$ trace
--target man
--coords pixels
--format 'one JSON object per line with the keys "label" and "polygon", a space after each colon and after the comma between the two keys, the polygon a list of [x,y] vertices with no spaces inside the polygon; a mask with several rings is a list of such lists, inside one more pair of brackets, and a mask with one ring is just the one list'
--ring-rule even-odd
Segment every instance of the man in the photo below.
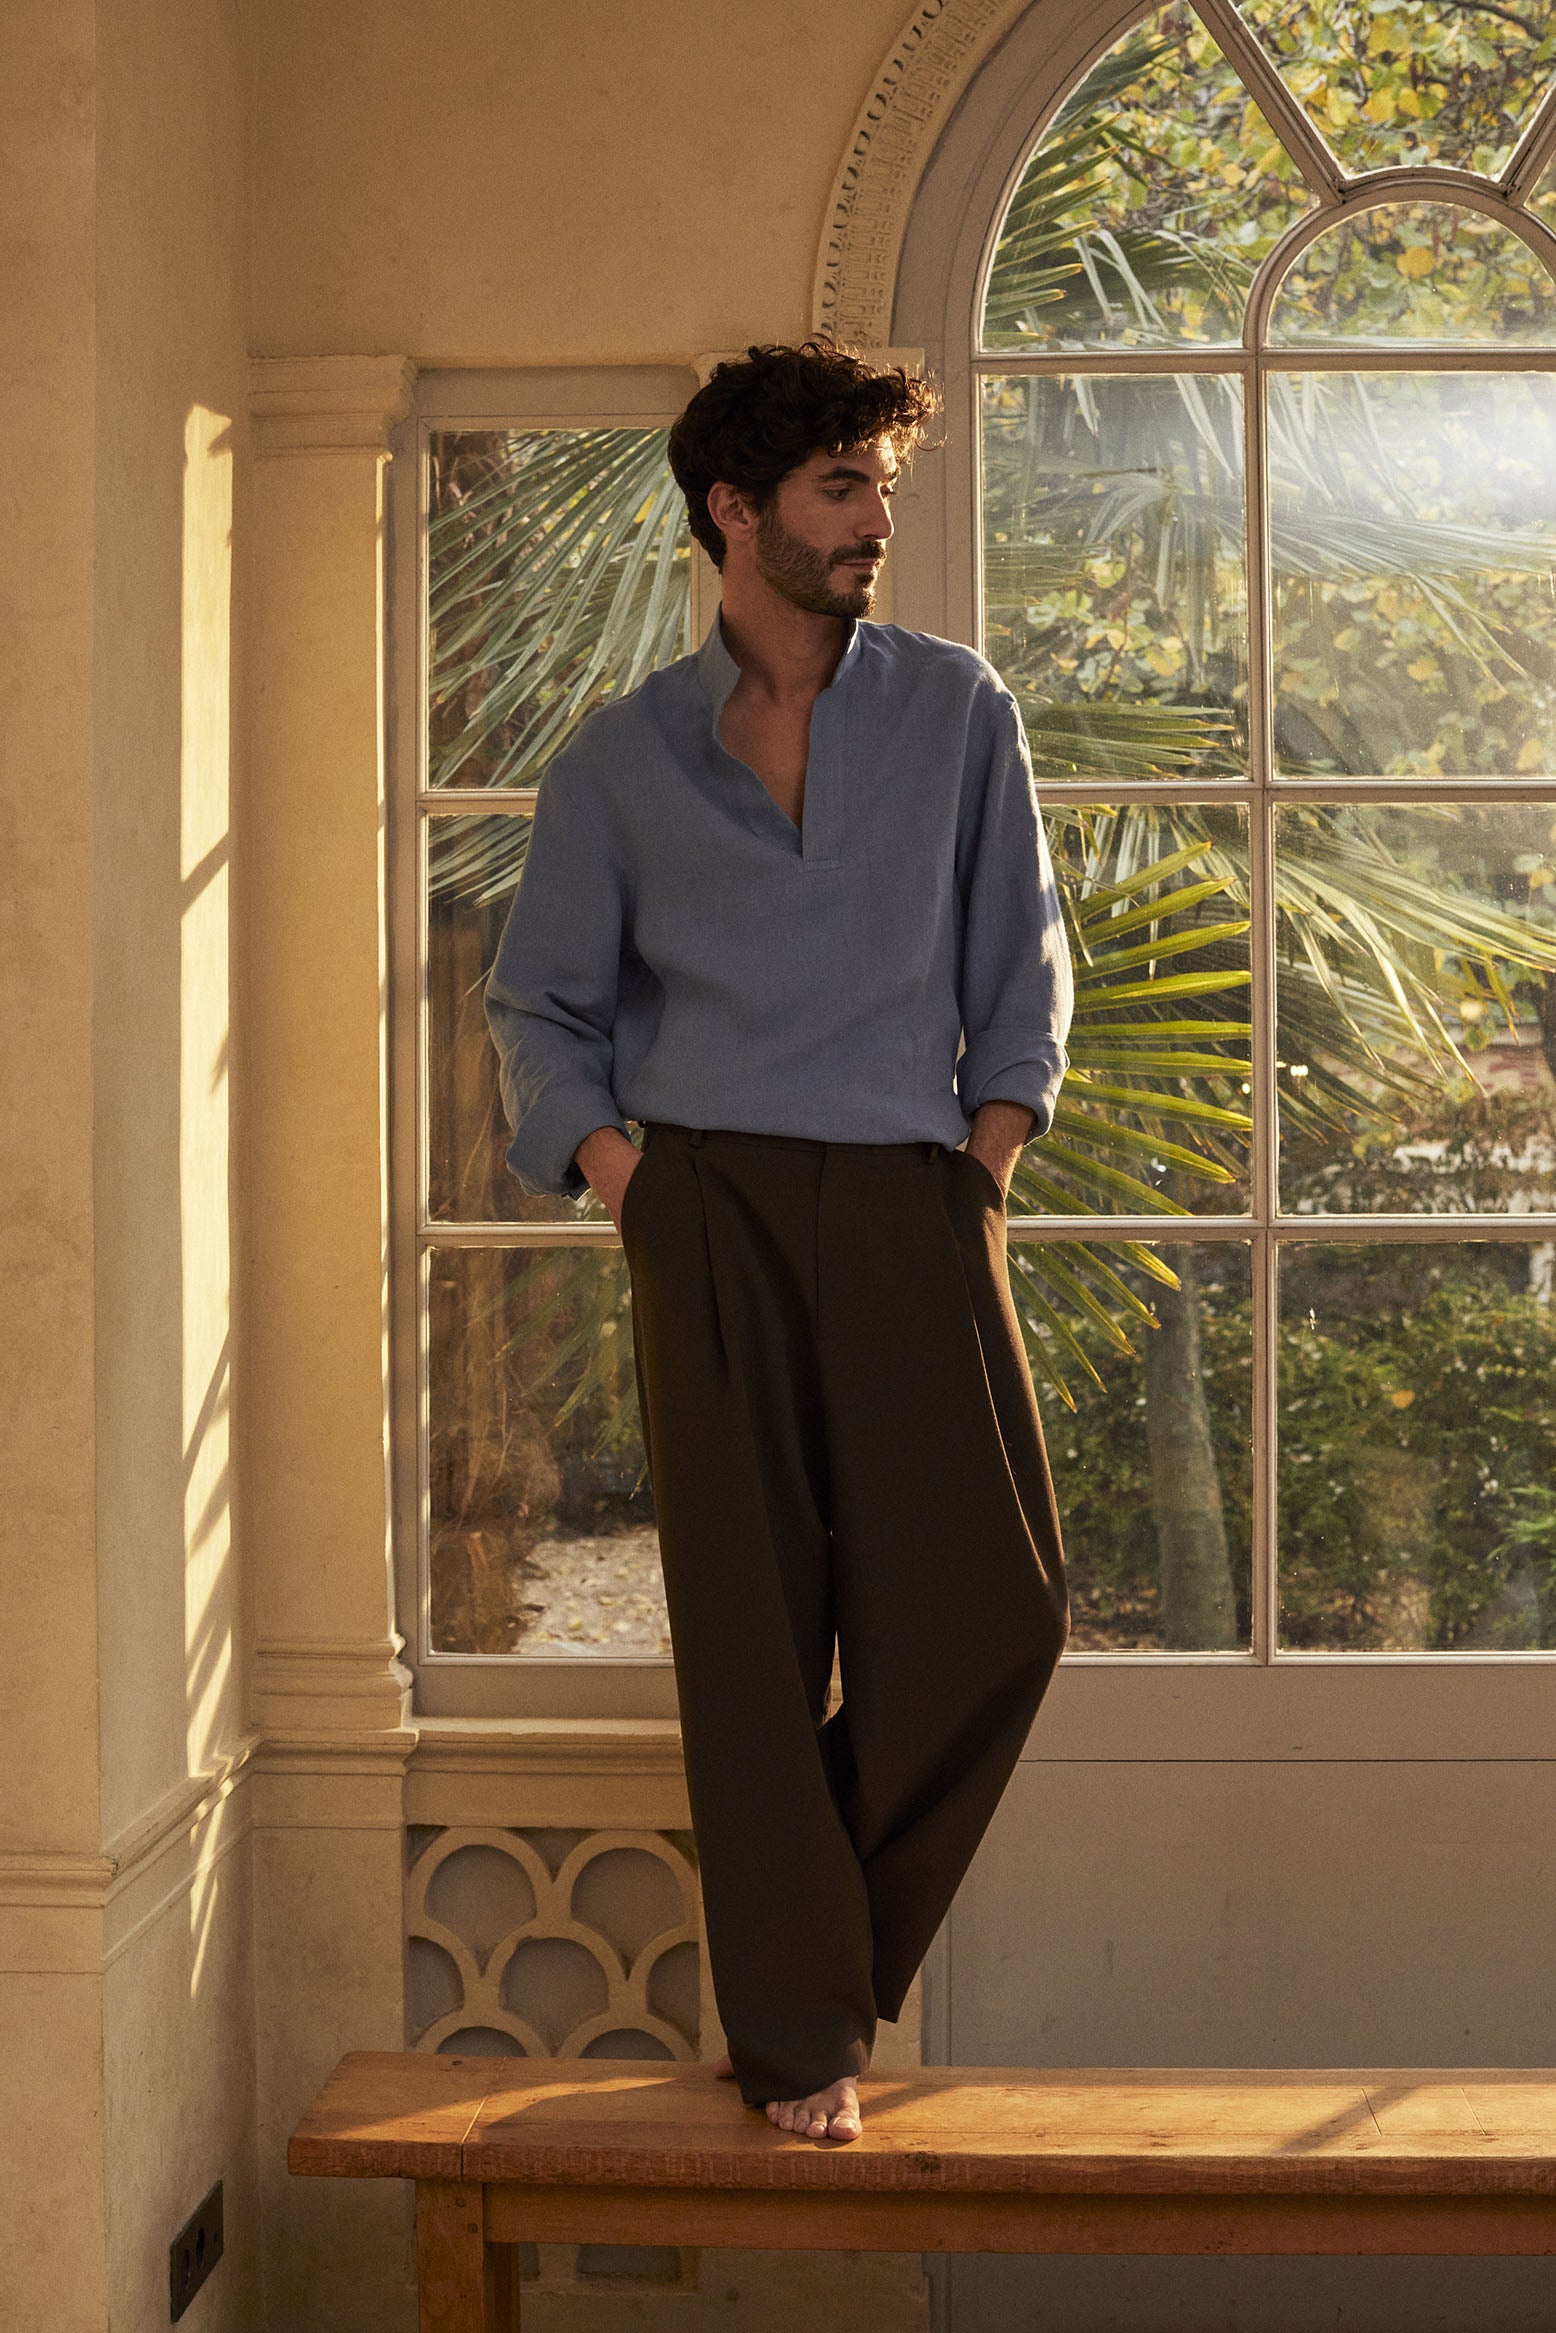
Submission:
{"label": "man", "polygon": [[[485,994],[514,1136],[508,1163],[530,1191],[599,1195],[620,1232],[631,1276],[637,1385],[659,1533],[714,1987],[741,2095],[785,2130],[844,2141],[860,2132],[857,2090],[881,2015],[893,2020],[1001,1795],[1062,1648],[1068,1619],[1058,1523],[1006,1262],[1005,1189],[1024,1141],[1047,1130],[1065,1066],[1072,974],[1018,709],[990,664],[966,647],[866,618],[890,536],[896,477],[937,403],[925,384],[811,340],[720,364],[672,429],[669,457],[696,535],[721,571],[722,607],[700,648],[589,715],[544,773],[523,877]],[[844,1698],[826,1714],[835,1640]]]}

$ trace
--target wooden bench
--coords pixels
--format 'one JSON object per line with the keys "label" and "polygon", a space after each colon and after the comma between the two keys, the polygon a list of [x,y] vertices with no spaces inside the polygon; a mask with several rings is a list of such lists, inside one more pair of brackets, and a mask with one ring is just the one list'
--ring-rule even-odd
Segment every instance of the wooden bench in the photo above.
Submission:
{"label": "wooden bench", "polygon": [[777,2131],[706,2067],[623,2061],[557,2061],[366,2052],[346,2055],[291,2137],[288,2164],[294,2174],[414,2179],[422,2333],[510,2333],[519,2316],[511,2247],[523,2241],[907,2251],[1158,2254],[1556,2254],[1556,2072],[1489,2070],[1248,2071],[935,2068],[862,2082],[865,2134],[855,2143],[809,2142]]}

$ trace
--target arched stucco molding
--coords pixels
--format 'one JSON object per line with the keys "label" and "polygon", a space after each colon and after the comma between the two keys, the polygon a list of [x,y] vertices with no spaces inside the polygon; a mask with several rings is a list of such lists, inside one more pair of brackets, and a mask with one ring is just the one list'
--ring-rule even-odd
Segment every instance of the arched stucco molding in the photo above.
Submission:
{"label": "arched stucco molding", "polygon": [[882,347],[890,340],[893,298],[903,237],[920,176],[949,112],[983,61],[1029,7],[1031,0],[922,0],[887,53],[857,117],[831,192],[813,289],[812,328],[865,347]]}

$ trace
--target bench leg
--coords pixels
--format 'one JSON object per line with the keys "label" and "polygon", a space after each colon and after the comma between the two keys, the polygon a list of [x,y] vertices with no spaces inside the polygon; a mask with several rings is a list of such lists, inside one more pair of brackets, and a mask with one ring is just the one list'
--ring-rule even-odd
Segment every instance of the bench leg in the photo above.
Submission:
{"label": "bench leg", "polygon": [[487,2247],[484,2238],[484,2190],[479,2184],[427,2179],[416,2183],[417,2267],[420,2333],[518,2333],[517,2280],[513,2277],[514,2257],[510,2246]]}

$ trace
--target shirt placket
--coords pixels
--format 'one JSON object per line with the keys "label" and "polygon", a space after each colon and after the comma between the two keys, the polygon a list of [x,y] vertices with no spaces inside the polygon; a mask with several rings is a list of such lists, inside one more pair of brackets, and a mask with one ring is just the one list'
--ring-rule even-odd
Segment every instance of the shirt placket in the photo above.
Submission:
{"label": "shirt placket", "polygon": [[805,872],[816,872],[842,863],[846,812],[844,779],[847,766],[848,692],[833,685],[818,694],[812,712],[800,836],[802,864]]}

